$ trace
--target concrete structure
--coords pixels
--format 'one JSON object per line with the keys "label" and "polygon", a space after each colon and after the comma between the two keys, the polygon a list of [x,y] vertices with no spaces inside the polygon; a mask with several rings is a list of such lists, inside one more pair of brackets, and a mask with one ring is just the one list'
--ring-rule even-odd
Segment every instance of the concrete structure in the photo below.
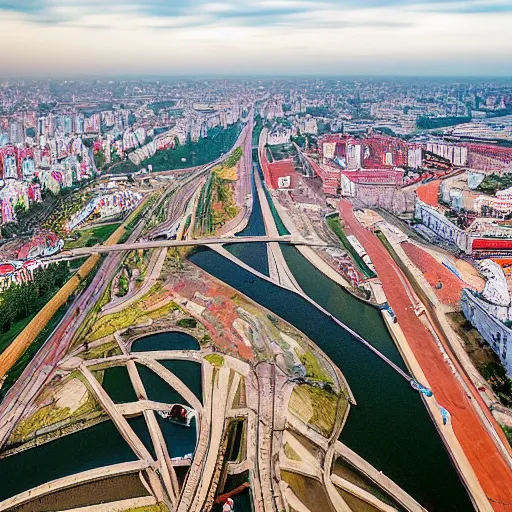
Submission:
{"label": "concrete structure", "polygon": [[416,198],[415,211],[415,219],[420,221],[428,228],[436,234],[442,239],[455,245],[465,253],[470,254],[472,250],[472,237],[454,224],[447,218],[446,218],[438,208],[431,206]]}
{"label": "concrete structure", "polygon": [[272,130],[268,132],[267,139],[267,144],[272,145],[285,144],[289,142],[291,137],[292,133],[291,129],[281,125],[277,125],[272,128]]}
{"label": "concrete structure", "polygon": [[511,321],[512,317],[511,298],[504,273],[500,266],[491,260],[484,260],[480,265],[480,271],[487,279],[485,287],[481,294],[469,289],[462,290],[461,306],[465,316],[489,344],[499,357],[508,375],[512,377],[512,334]]}

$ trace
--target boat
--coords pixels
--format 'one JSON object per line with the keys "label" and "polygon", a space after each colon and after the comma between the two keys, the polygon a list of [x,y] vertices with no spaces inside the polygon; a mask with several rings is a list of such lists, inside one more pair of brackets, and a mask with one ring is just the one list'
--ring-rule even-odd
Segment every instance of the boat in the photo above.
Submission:
{"label": "boat", "polygon": [[191,421],[196,415],[196,411],[186,406],[179,404],[174,404],[170,410],[162,411],[158,411],[158,413],[162,418],[170,421],[177,424],[185,426],[190,426]]}

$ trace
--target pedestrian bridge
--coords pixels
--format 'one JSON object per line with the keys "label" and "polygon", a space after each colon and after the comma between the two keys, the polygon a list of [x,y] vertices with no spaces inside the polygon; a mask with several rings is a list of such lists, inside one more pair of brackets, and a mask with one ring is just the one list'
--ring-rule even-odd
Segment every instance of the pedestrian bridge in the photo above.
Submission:
{"label": "pedestrian bridge", "polygon": [[108,246],[104,245],[99,245],[91,247],[85,247],[63,251],[56,255],[40,259],[45,263],[77,258],[93,254],[101,254],[113,252],[162,248],[219,245],[239,243],[269,243],[273,242],[322,247],[327,247],[327,244],[315,242],[309,242],[300,237],[288,235],[274,237],[264,236],[233,237],[193,239],[189,240],[154,240],[142,241],[134,243],[116,244]]}

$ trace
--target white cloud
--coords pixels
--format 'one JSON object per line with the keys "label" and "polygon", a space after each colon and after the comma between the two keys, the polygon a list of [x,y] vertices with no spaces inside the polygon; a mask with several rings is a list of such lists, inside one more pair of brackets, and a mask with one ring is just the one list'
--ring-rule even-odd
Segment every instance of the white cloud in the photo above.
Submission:
{"label": "white cloud", "polygon": [[301,74],[512,74],[512,40],[509,36],[512,12],[486,13],[484,23],[481,14],[422,9],[402,6],[343,9],[331,3],[295,0],[257,0],[242,4],[245,11],[258,8],[260,12],[276,11],[275,19],[266,14],[264,18],[251,14],[233,18],[228,15],[236,6],[229,1],[204,4],[181,10],[177,15],[155,16],[134,1],[127,5],[115,0],[103,8],[100,0],[92,0],[86,8],[71,5],[69,1],[54,3],[42,16],[46,23],[34,23],[34,14],[5,11],[0,18],[0,45],[4,48],[2,74],[135,74],[139,73],[172,74],[205,73],[228,74],[288,73]]}

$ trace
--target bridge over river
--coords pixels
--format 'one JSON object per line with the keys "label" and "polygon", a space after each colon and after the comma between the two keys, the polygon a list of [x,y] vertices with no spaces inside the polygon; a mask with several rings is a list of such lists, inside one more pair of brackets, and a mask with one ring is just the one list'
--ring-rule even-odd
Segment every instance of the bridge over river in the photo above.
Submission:
{"label": "bridge over river", "polygon": [[156,240],[110,245],[99,245],[91,247],[85,247],[64,251],[56,255],[41,259],[42,263],[47,263],[81,257],[93,254],[101,254],[113,252],[177,247],[205,246],[244,243],[287,243],[295,245],[318,246],[326,247],[327,245],[308,241],[291,235],[275,236],[259,236],[211,238],[180,240]]}

